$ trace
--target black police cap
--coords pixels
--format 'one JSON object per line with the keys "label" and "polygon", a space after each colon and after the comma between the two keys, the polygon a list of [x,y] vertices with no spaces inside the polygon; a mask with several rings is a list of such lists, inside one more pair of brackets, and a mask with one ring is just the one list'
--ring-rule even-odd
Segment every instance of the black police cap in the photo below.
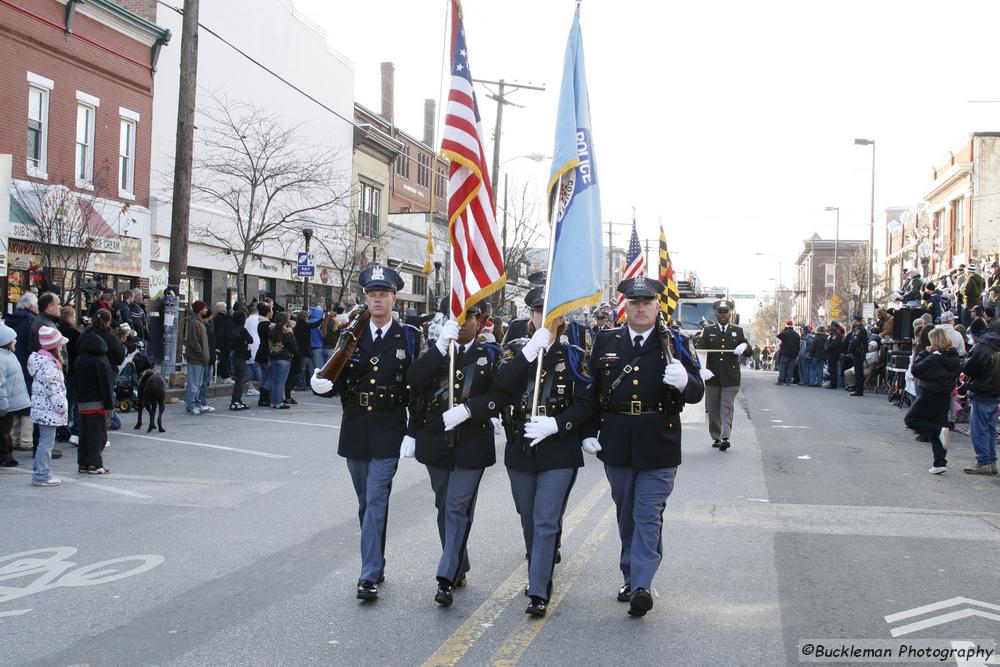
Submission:
{"label": "black police cap", "polygon": [[723,313],[730,312],[734,306],[733,302],[726,299],[720,299],[713,303],[713,309],[717,312]]}
{"label": "black police cap", "polygon": [[542,309],[544,305],[544,285],[540,285],[532,288],[527,293],[524,300],[526,305],[531,309],[534,310]]}
{"label": "black police cap", "polygon": [[404,287],[404,282],[398,273],[391,268],[379,265],[372,265],[361,272],[357,281],[365,291],[386,290],[396,292]]}
{"label": "black police cap", "polygon": [[651,300],[658,299],[660,294],[664,291],[665,287],[662,283],[654,279],[640,276],[635,278],[625,280],[620,282],[617,287],[617,291],[623,293],[626,299],[633,300]]}

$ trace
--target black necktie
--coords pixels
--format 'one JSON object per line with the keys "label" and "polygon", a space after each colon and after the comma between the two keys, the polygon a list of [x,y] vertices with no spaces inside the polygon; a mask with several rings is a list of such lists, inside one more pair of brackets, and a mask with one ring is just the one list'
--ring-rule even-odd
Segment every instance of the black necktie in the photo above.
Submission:
{"label": "black necktie", "polygon": [[637,355],[642,347],[643,338],[641,335],[636,335],[634,338],[634,351]]}
{"label": "black necktie", "polygon": [[465,346],[460,344],[461,345],[457,345],[457,349],[456,356],[460,356],[464,354]]}
{"label": "black necktie", "polygon": [[382,332],[380,328],[376,330],[376,334],[374,340],[374,345],[376,348],[381,344],[382,340]]}

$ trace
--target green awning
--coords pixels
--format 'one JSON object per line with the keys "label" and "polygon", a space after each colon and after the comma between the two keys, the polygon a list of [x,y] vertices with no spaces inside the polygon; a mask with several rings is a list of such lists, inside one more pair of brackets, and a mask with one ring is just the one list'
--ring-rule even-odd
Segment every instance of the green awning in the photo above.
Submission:
{"label": "green awning", "polygon": [[20,223],[29,226],[35,226],[36,222],[29,212],[18,202],[16,197],[10,195],[10,221]]}

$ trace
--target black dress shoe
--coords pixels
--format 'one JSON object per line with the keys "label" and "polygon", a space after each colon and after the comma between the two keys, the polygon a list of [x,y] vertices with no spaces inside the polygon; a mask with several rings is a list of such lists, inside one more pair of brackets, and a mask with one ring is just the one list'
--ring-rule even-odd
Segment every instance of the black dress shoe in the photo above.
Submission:
{"label": "black dress shoe", "polygon": [[51,452],[51,458],[54,459],[58,459],[62,458],[63,455],[61,451],[54,448]]}
{"label": "black dress shoe", "polygon": [[434,598],[435,602],[444,607],[448,607],[452,605],[453,601],[452,586],[443,583],[439,583],[437,592]]}
{"label": "black dress shoe", "polygon": [[468,583],[466,574],[465,576],[464,574],[455,585],[456,588],[462,587],[466,587]]}
{"label": "black dress shoe", "polygon": [[377,587],[375,583],[369,580],[359,580],[357,587],[357,599],[368,600],[373,600],[377,599],[378,595]]}
{"label": "black dress shoe", "polygon": [[629,602],[631,598],[631,590],[630,585],[626,583],[619,590],[617,596],[617,600],[620,602]]}
{"label": "black dress shoe", "polygon": [[713,442],[712,447],[714,448],[718,448],[720,445],[721,441],[718,439],[714,439]]}
{"label": "black dress shoe", "polygon": [[721,442],[719,446],[719,450],[723,452],[730,448],[731,444],[728,438],[724,438]]}
{"label": "black dress shoe", "polygon": [[862,396],[865,394],[858,392],[853,392],[849,395],[852,396]]}
{"label": "black dress shoe", "polygon": [[628,611],[629,615],[635,617],[643,617],[653,606],[653,600],[649,591],[645,589],[640,588],[633,591],[630,601],[630,607]]}
{"label": "black dress shoe", "polygon": [[524,612],[534,617],[545,617],[547,610],[547,600],[537,596],[531,596],[531,602]]}
{"label": "black dress shoe", "polygon": [[554,563],[557,564],[561,563],[561,550],[557,548],[555,554],[555,556]]}
{"label": "black dress shoe", "polygon": [[385,578],[384,571],[380,573],[377,583],[381,584],[385,582]]}

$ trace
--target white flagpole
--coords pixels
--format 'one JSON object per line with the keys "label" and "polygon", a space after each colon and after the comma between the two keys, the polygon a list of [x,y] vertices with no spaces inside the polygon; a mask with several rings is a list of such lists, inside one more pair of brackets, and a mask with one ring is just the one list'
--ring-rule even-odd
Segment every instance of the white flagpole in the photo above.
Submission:
{"label": "white flagpole", "polygon": [[[555,201],[552,205],[552,213],[550,217],[550,233],[548,259],[546,266],[546,279],[543,293],[544,295],[542,317],[542,326],[545,327],[545,319],[548,309],[554,253],[555,231],[559,213],[559,203],[561,196],[561,186],[563,178],[562,173],[558,180],[555,195]],[[538,353],[531,411],[531,417],[537,416],[538,402],[543,366],[544,349]],[[556,343],[553,339],[552,344]]]}

